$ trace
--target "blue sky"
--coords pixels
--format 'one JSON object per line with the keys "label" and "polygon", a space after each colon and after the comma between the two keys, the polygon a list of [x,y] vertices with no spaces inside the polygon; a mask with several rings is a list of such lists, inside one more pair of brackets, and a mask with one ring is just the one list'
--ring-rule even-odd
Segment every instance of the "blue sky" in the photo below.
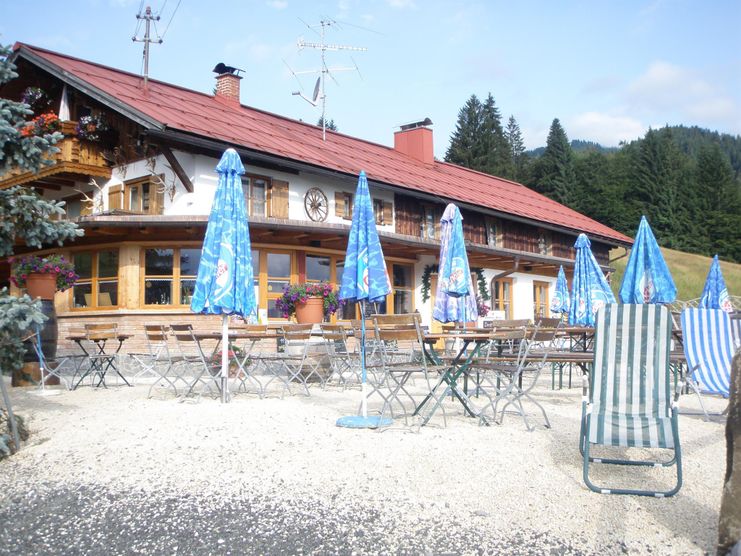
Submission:
{"label": "blue sky", "polygon": [[[610,146],[639,137],[649,128],[671,124],[697,125],[722,132],[741,135],[741,4],[738,0],[572,1],[556,2],[380,0],[297,1],[277,0],[201,2],[196,0],[150,0],[153,11],[162,15],[157,27],[165,42],[151,47],[150,77],[205,92],[214,90],[214,64],[221,62],[247,70],[241,86],[243,104],[315,124],[321,112],[291,93],[300,87],[292,72],[319,68],[319,51],[297,48],[297,38],[318,43],[319,35],[309,27],[323,19],[335,22],[327,32],[327,43],[367,47],[366,52],[327,54],[329,68],[356,64],[361,72],[337,72],[327,83],[327,117],[334,120],[341,132],[390,146],[398,125],[428,117],[434,122],[435,154],[442,159],[454,129],[458,112],[472,93],[483,99],[491,92],[505,120],[514,114],[530,149],[544,144],[552,119],[559,118],[570,139],[594,140]],[[142,44],[132,41],[142,0],[82,0],[65,2],[38,0],[31,2],[2,2],[0,43],[25,42],[137,73],[142,67]],[[315,76],[299,76],[305,93],[311,95]]]}

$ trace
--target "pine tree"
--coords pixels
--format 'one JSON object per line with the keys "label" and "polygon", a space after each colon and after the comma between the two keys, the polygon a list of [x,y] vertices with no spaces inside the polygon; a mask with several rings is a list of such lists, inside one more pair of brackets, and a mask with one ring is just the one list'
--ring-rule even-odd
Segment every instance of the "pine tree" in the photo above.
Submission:
{"label": "pine tree", "polygon": [[538,162],[534,174],[534,184],[537,191],[561,203],[571,206],[575,204],[574,192],[575,178],[573,162],[573,153],[566,134],[557,117],[551,125],[545,150]]}
{"label": "pine tree", "polygon": [[[83,234],[74,223],[64,220],[56,220],[51,216],[64,215],[63,202],[49,201],[39,198],[32,190],[21,187],[14,187],[0,191],[0,257],[12,254],[17,238],[22,238],[26,246],[39,248],[52,243],[60,244]],[[53,145],[62,137],[59,133],[42,136],[22,137],[21,132],[32,112],[28,105],[0,97],[0,174],[13,169],[36,172],[44,162],[44,156],[57,151]],[[26,296],[19,298],[9,295],[7,289],[3,288],[0,292],[0,368],[7,373],[21,366],[24,352],[21,336],[31,324],[43,322],[46,318],[39,309],[39,304]],[[15,66],[7,59],[12,50],[0,44],[0,86],[17,77]]]}
{"label": "pine tree", "polygon": [[445,161],[472,169],[479,169],[483,161],[483,154],[480,141],[482,126],[482,106],[476,95],[472,95],[459,111],[456,129],[451,137],[451,141],[445,156]]}
{"label": "pine tree", "polygon": [[[326,128],[327,130],[338,131],[338,129],[333,119],[331,119],[326,122]],[[320,116],[316,125],[319,127],[323,127],[324,118]]]}
{"label": "pine tree", "polygon": [[483,159],[481,166],[475,169],[492,175],[506,177],[511,175],[511,163],[510,148],[502,126],[501,115],[490,92],[481,109],[481,133],[479,139]]}
{"label": "pine tree", "polygon": [[505,134],[508,143],[511,163],[511,173],[508,177],[515,181],[520,181],[524,179],[524,169],[526,162],[525,147],[519,126],[512,114],[509,118]]}

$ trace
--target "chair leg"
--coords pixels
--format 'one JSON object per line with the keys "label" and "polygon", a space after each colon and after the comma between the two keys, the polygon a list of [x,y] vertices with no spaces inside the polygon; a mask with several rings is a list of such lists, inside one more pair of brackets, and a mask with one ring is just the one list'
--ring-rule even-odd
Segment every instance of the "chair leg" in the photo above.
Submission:
{"label": "chair leg", "polygon": [[[590,490],[603,494],[625,494],[643,496],[650,496],[661,498],[673,496],[679,491],[682,485],[682,472],[681,449],[679,441],[677,418],[677,412],[673,409],[672,416],[672,431],[674,443],[674,456],[670,461],[666,462],[623,460],[600,458],[594,458],[590,456],[590,443],[588,439],[591,420],[591,413],[586,413],[584,424],[580,439],[580,449],[583,455],[583,478],[585,483]],[[611,464],[653,467],[669,467],[676,464],[676,483],[670,490],[662,491],[616,488],[607,488],[593,484],[589,476],[589,463]]]}

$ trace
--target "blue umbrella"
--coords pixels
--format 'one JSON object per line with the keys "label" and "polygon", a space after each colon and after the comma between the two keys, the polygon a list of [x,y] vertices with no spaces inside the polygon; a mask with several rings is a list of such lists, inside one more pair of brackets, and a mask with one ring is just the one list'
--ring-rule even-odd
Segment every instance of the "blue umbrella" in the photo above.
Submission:
{"label": "blue umbrella", "polygon": [[452,322],[459,322],[464,323],[478,319],[478,309],[465,246],[461,213],[457,206],[451,203],[446,208],[441,219],[441,246],[439,258],[438,280],[435,304],[433,310],[433,318],[443,323]]}
{"label": "blue umbrella", "polygon": [[717,253],[712,261],[703,291],[698,304],[699,308],[717,309],[721,309],[726,312],[733,312],[733,307],[730,300],[724,278],[723,277]]}
{"label": "blue umbrella", "polygon": [[619,293],[620,300],[626,304],[671,303],[676,299],[677,290],[657,242],[645,216],[642,216],[640,223],[625,271]]}
{"label": "blue umbrella", "polygon": [[392,291],[376,226],[374,213],[365,172],[361,170],[354,200],[352,222],[348,240],[344,267],[339,295],[340,299],[360,303],[361,319],[361,362],[362,414],[357,416],[346,416],[337,420],[337,426],[352,428],[374,428],[390,424],[392,420],[379,417],[367,417],[365,344],[366,338],[364,309],[362,301],[376,302],[384,299]]}
{"label": "blue umbrella", "polygon": [[222,367],[221,372],[222,402],[228,402],[228,315],[238,315],[249,318],[256,316],[257,306],[253,283],[254,278],[248,224],[240,175],[246,172],[235,149],[226,149],[216,168],[219,178],[210,214],[202,249],[197,278],[191,304],[191,311],[199,313],[223,315],[222,324]]}
{"label": "blue umbrella", "polygon": [[590,248],[591,243],[585,234],[579,234],[575,244],[576,256],[572,285],[571,304],[569,311],[569,324],[594,327],[595,322],[595,314],[598,309],[609,303],[616,303],[615,298]]}
{"label": "blue umbrella", "polygon": [[567,281],[563,266],[560,266],[555,288],[552,298],[550,307],[551,313],[568,313],[570,306],[570,298]]}

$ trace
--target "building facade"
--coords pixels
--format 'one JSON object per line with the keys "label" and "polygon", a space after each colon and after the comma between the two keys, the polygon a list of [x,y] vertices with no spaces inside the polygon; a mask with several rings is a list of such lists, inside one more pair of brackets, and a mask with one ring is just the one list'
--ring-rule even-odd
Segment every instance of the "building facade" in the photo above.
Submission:
{"label": "building facade", "polygon": [[[3,97],[19,99],[28,86],[43,89],[50,102],[46,110],[63,111],[63,139],[51,164],[35,174],[14,172],[0,176],[0,187],[31,186],[45,198],[65,200],[68,214],[86,231],[84,236],[60,249],[48,250],[70,256],[81,278],[72,290],[56,294],[55,303],[61,328],[60,336],[84,322],[115,321],[135,335],[145,322],[189,322],[205,318],[189,312],[203,237],[217,182],[215,167],[222,152],[230,146],[238,150],[247,171],[242,181],[249,219],[260,318],[264,323],[283,320],[274,305],[286,284],[307,281],[340,281],[359,170],[368,175],[375,216],[394,290],[377,310],[390,313],[421,312],[424,322],[431,324],[439,246],[439,220],[447,203],[454,202],[461,208],[471,267],[477,269],[477,281],[497,317],[531,319],[548,313],[549,298],[560,264],[570,273],[574,260],[573,244],[579,232],[589,235],[597,261],[608,270],[610,248],[631,245],[631,239],[521,185],[433,159],[433,133],[427,122],[406,126],[395,134],[393,149],[330,131],[322,141],[322,129],[239,104],[240,77],[229,73],[217,76],[216,94],[207,95],[150,79],[146,87],[139,76],[27,45],[16,44],[13,57],[19,76],[0,91]],[[356,307],[347,305],[337,319],[356,318]],[[8,281],[9,266],[0,263],[0,281]]]}

